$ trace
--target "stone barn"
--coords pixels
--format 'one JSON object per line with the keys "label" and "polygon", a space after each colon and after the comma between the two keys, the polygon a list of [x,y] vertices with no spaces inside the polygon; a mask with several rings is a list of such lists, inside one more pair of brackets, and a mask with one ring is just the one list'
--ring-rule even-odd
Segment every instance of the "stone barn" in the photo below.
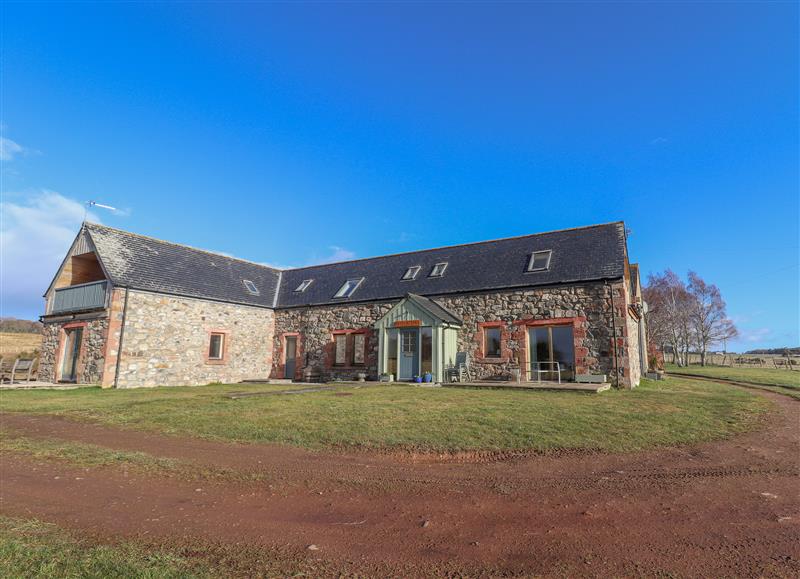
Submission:
{"label": "stone barn", "polygon": [[279,269],[91,223],[84,223],[46,293],[40,379],[55,382],[93,383],[118,388],[226,383],[257,379],[342,379],[392,377],[403,382],[423,375],[435,382],[444,381],[457,361],[467,360],[474,379],[583,380],[603,375],[619,387],[635,387],[646,367],[646,342],[638,265],[630,264],[624,223],[613,223],[293,269]]}

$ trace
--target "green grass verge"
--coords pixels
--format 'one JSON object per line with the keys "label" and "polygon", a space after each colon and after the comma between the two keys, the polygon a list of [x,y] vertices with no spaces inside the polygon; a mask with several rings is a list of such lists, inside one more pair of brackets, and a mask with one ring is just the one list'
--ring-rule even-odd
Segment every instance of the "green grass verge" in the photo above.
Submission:
{"label": "green grass verge", "polygon": [[352,447],[449,451],[525,449],[594,449],[613,452],[634,451],[664,445],[689,444],[722,438],[754,427],[770,403],[753,393],[719,384],[698,382],[674,377],[664,381],[645,381],[634,391],[611,391],[599,395],[571,392],[460,389],[454,388],[430,389],[399,385],[348,387],[307,394],[259,396],[235,400],[225,397],[226,392],[277,390],[286,386],[225,385],[127,390],[104,390],[98,389],[5,391],[0,398],[1,411],[52,414],[115,426],[228,441],[283,443],[314,449]]}
{"label": "green grass verge", "polygon": [[[333,565],[288,548],[277,548],[254,545],[209,543],[182,537],[176,542],[156,542],[136,539],[116,540],[100,540],[41,521],[0,516],[0,577],[12,579],[88,578],[95,579],[209,579],[221,577],[261,578],[274,577],[303,577],[353,575],[347,563]],[[390,571],[377,569],[376,576],[391,576]]]}
{"label": "green grass verge", "polygon": [[712,378],[726,379],[753,383],[759,385],[764,385],[764,389],[781,393],[800,399],[800,371],[785,370],[772,368],[748,368],[717,366],[707,366],[691,365],[687,367],[681,367],[667,363],[666,371],[672,374],[692,374]]}
{"label": "green grass verge", "polygon": [[98,545],[77,537],[53,525],[37,521],[0,517],[0,576],[10,578],[51,578],[55,577],[164,579],[198,577],[215,577],[212,569],[196,561],[191,561],[167,550],[147,549],[131,542],[113,545]]}

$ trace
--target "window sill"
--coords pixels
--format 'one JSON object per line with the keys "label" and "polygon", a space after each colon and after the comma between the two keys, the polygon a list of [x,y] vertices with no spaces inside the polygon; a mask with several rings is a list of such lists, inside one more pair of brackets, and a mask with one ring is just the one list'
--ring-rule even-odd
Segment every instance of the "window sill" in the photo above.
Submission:
{"label": "window sill", "polygon": [[485,357],[481,358],[476,358],[476,363],[489,364],[499,364],[508,363],[511,359],[500,357],[501,358],[489,357]]}

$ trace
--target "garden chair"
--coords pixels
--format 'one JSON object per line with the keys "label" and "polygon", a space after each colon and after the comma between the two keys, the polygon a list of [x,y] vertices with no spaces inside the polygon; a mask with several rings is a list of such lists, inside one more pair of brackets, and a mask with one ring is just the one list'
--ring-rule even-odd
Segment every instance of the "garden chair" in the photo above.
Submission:
{"label": "garden chair", "polygon": [[558,383],[561,384],[561,368],[559,362],[543,361],[545,362],[534,362],[535,365],[531,372],[536,373],[539,384],[542,380],[542,374],[548,373],[549,374],[557,374]]}
{"label": "garden chair", "polygon": [[[14,384],[16,380],[17,375],[25,376],[25,382],[30,382],[35,364],[36,359],[16,359],[10,371],[5,370],[1,376],[0,374],[0,382],[7,376],[10,384]],[[21,376],[19,381],[22,381]]]}
{"label": "garden chair", "polygon": [[451,367],[447,369],[447,377],[449,382],[464,382],[465,378],[472,381],[472,375],[470,367],[470,360],[467,352],[457,352],[455,360],[455,364]]}

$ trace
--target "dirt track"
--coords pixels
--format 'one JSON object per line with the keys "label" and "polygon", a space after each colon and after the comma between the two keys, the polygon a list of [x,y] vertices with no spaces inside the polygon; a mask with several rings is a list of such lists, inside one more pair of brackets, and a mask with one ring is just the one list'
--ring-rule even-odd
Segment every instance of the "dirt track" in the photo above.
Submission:
{"label": "dirt track", "polygon": [[[686,576],[798,576],[800,561],[800,402],[764,392],[778,407],[767,429],[719,443],[625,455],[581,454],[554,456],[464,456],[459,461],[363,454],[323,454],[276,446],[225,444],[126,431],[50,418],[3,414],[2,424],[31,436],[90,442],[114,449],[135,450],[263,477],[257,482],[203,482],[145,476],[107,468],[87,470],[10,455],[2,456],[2,513],[11,516],[36,517],[95,534],[170,542],[197,541],[269,546],[369,574],[440,572],[455,569],[472,572],[607,576],[670,573]],[[318,545],[319,551],[305,551],[308,544]]]}

